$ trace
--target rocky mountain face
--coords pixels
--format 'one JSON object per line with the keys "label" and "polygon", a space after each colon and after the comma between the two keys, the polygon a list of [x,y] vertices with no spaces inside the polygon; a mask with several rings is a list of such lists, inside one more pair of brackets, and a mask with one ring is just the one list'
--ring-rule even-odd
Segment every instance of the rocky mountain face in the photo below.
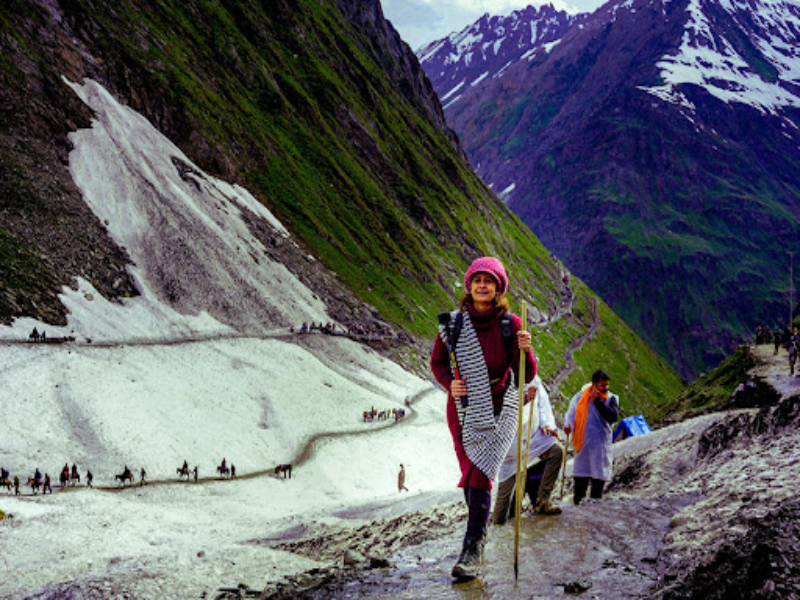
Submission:
{"label": "rocky mountain face", "polygon": [[[456,135],[446,125],[442,108],[416,57],[383,16],[378,0],[279,0],[275,2],[119,2],[11,0],[0,14],[0,232],[0,323],[31,316],[45,324],[66,324],[67,311],[59,293],[86,280],[102,297],[116,301],[142,293],[131,270],[149,268],[160,300],[182,314],[206,313],[236,331],[256,332],[288,326],[272,299],[259,298],[261,287],[247,283],[261,258],[247,251],[213,252],[227,267],[216,269],[192,235],[199,230],[182,215],[198,214],[190,207],[159,218],[147,264],[132,264],[131,251],[111,235],[121,220],[97,216],[71,178],[73,135],[92,126],[99,114],[76,96],[77,84],[90,80],[81,93],[115,98],[96,106],[124,105],[151,124],[181,151],[181,156],[159,156],[157,163],[175,169],[162,179],[217,193],[228,184],[238,185],[269,210],[290,235],[285,237],[253,211],[239,209],[249,234],[237,233],[230,248],[243,248],[254,239],[324,304],[331,319],[345,325],[378,325],[397,334],[398,346],[385,350],[415,370],[427,374],[426,351],[436,331],[436,313],[455,304],[466,265],[480,254],[497,255],[513,275],[512,302],[524,299],[541,314],[561,313],[557,327],[542,330],[537,343],[544,377],[567,373],[577,378],[608,351],[608,331],[622,332],[615,346],[621,355],[640,358],[620,361],[618,375],[645,406],[662,401],[682,387],[678,376],[578,281],[573,280],[572,310],[563,310],[563,268],[471,169]],[[107,190],[116,198],[132,187],[152,200],[175,191],[152,183],[153,168],[139,170],[141,152],[123,170],[139,183],[131,186],[124,176]],[[191,294],[181,279],[215,277],[213,294]],[[226,200],[203,199],[211,215],[224,220]],[[112,140],[120,146],[137,151],[136,140]],[[568,348],[573,337],[583,340],[580,353]],[[178,195],[157,206],[176,206]],[[111,137],[124,134],[105,123]]]}
{"label": "rocky mountain face", "polygon": [[[377,317],[369,302],[386,313],[388,297],[396,322],[413,318],[397,289],[396,276],[414,272],[430,282],[435,269],[425,257],[436,254],[453,232],[457,205],[484,206],[489,212],[504,210],[470,170],[454,133],[446,127],[441,106],[417,60],[383,16],[378,2],[308,2],[285,0],[265,6],[243,1],[224,8],[191,2],[156,6],[126,2],[114,7],[84,2],[12,2],[5,5],[1,22],[0,110],[5,114],[0,129],[0,237],[3,275],[0,285],[0,321],[7,324],[15,317],[30,316],[61,325],[67,316],[57,294],[81,276],[109,299],[139,294],[125,269],[131,262],[83,202],[68,173],[69,133],[91,125],[92,114],[63,82],[94,78],[160,129],[206,171],[244,185],[267,201],[308,247],[296,252],[276,238],[270,244],[275,254],[329,301],[337,317],[345,323]],[[483,242],[459,229],[458,262],[466,262]],[[452,294],[448,285],[436,285],[443,300]],[[424,197],[434,193],[443,206],[436,207]],[[308,259],[309,249],[322,260],[314,265]],[[394,231],[395,239],[378,234],[385,229]]]}
{"label": "rocky mountain face", "polygon": [[[448,79],[441,53],[423,54],[423,65],[443,99],[448,120],[460,136],[477,171],[551,250],[605,299],[617,313],[688,378],[717,363],[743,337],[749,337],[760,321],[775,326],[788,320],[788,251],[797,251],[800,177],[800,7],[789,1],[678,0],[670,2],[635,0],[607,4],[545,43],[532,42],[512,64],[497,61],[492,53],[468,52],[471,73],[458,81]],[[494,39],[486,26],[470,35]],[[467,58],[450,62],[457,74]],[[478,82],[475,73],[491,73]]]}
{"label": "rocky mountain face", "polygon": [[463,150],[457,137],[447,124],[439,99],[429,79],[421,68],[417,58],[390,23],[384,16],[379,2],[360,2],[356,0],[340,0],[339,5],[342,11],[360,31],[364,33],[368,49],[376,60],[384,67],[384,72],[395,84],[399,93],[448,136],[454,148],[459,155],[464,156]]}

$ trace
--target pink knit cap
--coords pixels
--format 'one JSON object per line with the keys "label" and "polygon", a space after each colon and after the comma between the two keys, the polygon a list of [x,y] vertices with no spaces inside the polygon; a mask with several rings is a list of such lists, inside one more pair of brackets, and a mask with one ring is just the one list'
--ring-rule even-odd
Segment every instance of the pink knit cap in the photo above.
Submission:
{"label": "pink knit cap", "polygon": [[508,278],[503,265],[497,258],[491,257],[482,257],[475,260],[469,267],[466,272],[464,280],[465,290],[469,293],[471,285],[471,279],[476,273],[483,272],[490,274],[496,281],[498,285],[498,293],[503,294],[508,288]]}

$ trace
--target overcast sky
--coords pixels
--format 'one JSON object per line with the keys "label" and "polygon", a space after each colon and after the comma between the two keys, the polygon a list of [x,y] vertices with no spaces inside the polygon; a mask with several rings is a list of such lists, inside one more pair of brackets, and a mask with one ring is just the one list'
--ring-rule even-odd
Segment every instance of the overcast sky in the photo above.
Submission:
{"label": "overcast sky", "polygon": [[459,31],[480,18],[485,13],[504,16],[530,5],[553,4],[556,8],[574,12],[591,12],[605,2],[604,0],[381,0],[385,16],[389,19],[407,43],[415,50],[429,42],[444,37],[453,32]]}

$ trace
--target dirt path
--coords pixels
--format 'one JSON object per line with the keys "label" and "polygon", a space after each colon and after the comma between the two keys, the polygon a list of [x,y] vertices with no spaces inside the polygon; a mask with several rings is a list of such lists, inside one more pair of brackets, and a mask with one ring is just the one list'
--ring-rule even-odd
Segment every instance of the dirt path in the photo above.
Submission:
{"label": "dirt path", "polygon": [[327,335],[335,337],[342,337],[361,342],[368,341],[380,341],[395,340],[396,336],[386,335],[366,335],[337,332],[332,334],[291,332],[287,329],[276,329],[255,334],[233,331],[202,333],[178,337],[113,339],[96,341],[88,339],[57,343],[45,342],[32,342],[26,338],[0,338],[0,344],[7,345],[29,345],[35,347],[41,345],[51,348],[63,348],[67,349],[75,347],[100,348],[116,348],[130,346],[176,346],[213,341],[218,341],[244,339],[252,339],[261,340],[286,338],[301,339],[308,336],[318,336]]}
{"label": "dirt path", "polygon": [[567,380],[574,371],[576,367],[576,363],[574,359],[574,353],[578,350],[595,335],[599,328],[600,324],[599,318],[597,312],[597,299],[589,297],[591,311],[590,316],[591,322],[588,330],[581,336],[572,341],[565,350],[564,355],[566,364],[550,379],[549,384],[553,390],[550,394],[555,394],[562,383]]}
{"label": "dirt path", "polygon": [[[437,388],[432,385],[419,391],[407,399],[405,405],[408,410],[407,416],[399,421],[387,421],[383,424],[345,431],[316,433],[308,438],[289,463],[294,469],[304,464],[313,456],[316,445],[329,439],[340,439],[348,437],[369,435],[380,432],[391,427],[399,427],[416,419],[418,415],[412,410],[413,405],[429,394],[437,392]],[[213,477],[199,477],[196,483],[192,477],[188,480],[180,478],[146,480],[145,486],[189,485],[206,484],[231,480],[227,477],[211,476]],[[276,475],[274,468],[238,474],[235,479],[244,480],[267,476],[282,478],[284,475]],[[126,485],[95,485],[94,489],[111,492],[119,492],[141,488],[138,480],[133,483]],[[53,487],[58,492],[70,492],[83,489],[87,486],[68,486],[62,489],[57,486]],[[23,496],[34,496],[34,494],[23,494]]]}
{"label": "dirt path", "polygon": [[796,366],[794,375],[790,374],[789,358],[787,349],[781,346],[775,355],[773,344],[764,344],[766,345],[751,346],[752,352],[758,363],[750,372],[752,376],[764,379],[783,397],[800,393],[800,370]]}
{"label": "dirt path", "polygon": [[[342,432],[326,433],[319,433],[312,436],[307,440],[303,447],[294,457],[292,463],[293,466],[301,465],[307,461],[313,454],[314,448],[317,443],[329,439],[340,439],[346,437],[350,437],[367,435],[384,430],[390,427],[401,426],[406,423],[414,420],[417,416],[415,412],[411,411],[405,418],[399,421],[391,422],[375,427],[375,426],[365,429],[354,430]],[[437,391],[437,388],[430,386],[418,392],[407,400],[406,406],[410,408],[423,397],[429,394]]]}

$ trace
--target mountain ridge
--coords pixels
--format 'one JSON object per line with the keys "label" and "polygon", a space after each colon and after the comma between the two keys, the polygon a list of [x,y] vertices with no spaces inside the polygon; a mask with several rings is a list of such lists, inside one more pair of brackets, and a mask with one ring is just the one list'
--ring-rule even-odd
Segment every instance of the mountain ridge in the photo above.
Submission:
{"label": "mountain ridge", "polygon": [[[733,2],[610,2],[591,14],[581,27],[570,28],[555,47],[506,68],[501,77],[482,81],[445,110],[476,169],[544,243],[688,379],[718,363],[743,338],[748,339],[759,322],[782,323],[787,259],[784,250],[795,250],[800,176],[796,163],[800,115],[791,102],[778,113],[766,110],[763,103],[726,102],[720,96],[723,85],[739,93],[738,99],[758,98],[750,73],[757,68],[767,76],[766,50],[755,52],[769,40],[786,62],[774,84],[787,94],[797,89],[795,72],[785,65],[800,65],[792,43],[798,7],[785,3],[768,3],[774,21],[785,20],[785,27],[744,28],[736,23],[750,13],[726,12]],[[673,67],[685,80],[670,82],[662,63],[681,61],[683,47],[694,69]],[[700,8],[714,14],[714,31],[694,26]],[[691,51],[691,43],[713,45],[720,51]],[[713,65],[726,61],[737,67],[720,72]],[[735,61],[737,47],[750,58]],[[707,65],[704,56],[724,56]],[[691,82],[700,77],[712,90]],[[775,41],[779,34],[788,36],[782,45]]]}
{"label": "mountain ridge", "polygon": [[[54,7],[17,1],[2,15],[4,55],[0,106],[13,106],[15,119],[2,129],[0,157],[8,167],[0,176],[17,210],[0,212],[0,233],[7,232],[9,253],[28,251],[28,265],[20,259],[20,272],[40,272],[44,275],[20,282],[3,280],[0,297],[14,299],[0,314],[5,324],[25,317],[64,327],[69,315],[61,296],[82,295],[84,280],[106,299],[122,304],[139,293],[130,258],[108,232],[119,224],[87,212],[85,201],[69,175],[70,132],[90,128],[94,117],[62,79],[102,86],[120,103],[139,113],[181,150],[161,162],[176,186],[189,195],[204,191],[207,175],[225,180],[216,187],[240,186],[266,207],[291,235],[290,241],[274,232],[255,211],[241,213],[249,231],[233,248],[256,238],[269,260],[280,262],[327,307],[329,318],[344,326],[361,324],[394,331],[397,344],[380,349],[416,372],[427,373],[426,351],[436,331],[436,312],[456,302],[465,265],[481,254],[497,255],[512,273],[511,296],[515,305],[524,300],[545,314],[555,314],[564,294],[561,266],[471,171],[453,134],[436,122],[441,110],[410,50],[382,18],[378,3],[282,0],[268,5],[245,1],[224,6],[195,2],[96,6],[83,0],[73,0]],[[255,288],[244,282],[231,287],[224,298],[193,296],[181,280],[181,265],[195,265],[190,228],[173,228],[175,264],[156,264],[164,301],[183,312],[205,310],[228,327],[249,331],[294,325],[267,308],[241,320],[234,309],[237,293],[249,298]],[[601,305],[599,331],[619,330],[620,344],[640,361],[619,364],[619,374],[645,408],[673,394],[681,385],[677,375]],[[576,311],[537,338],[545,376],[560,371],[569,340],[587,331],[590,290],[575,281]],[[56,216],[68,202],[82,209],[80,222],[107,237],[108,252],[120,253],[119,264],[89,269],[80,257],[93,254],[97,232],[79,236]],[[579,380],[604,351],[593,338],[576,356]],[[43,148],[39,162],[66,184],[47,194],[42,169],[34,169],[27,148]],[[43,239],[52,245],[55,264],[42,259]],[[33,222],[46,223],[52,234],[37,237]],[[34,291],[47,299],[54,314],[45,312]],[[36,31],[52,41],[41,46],[32,42]],[[241,259],[249,264],[260,255],[241,251]],[[10,185],[14,172],[27,186]]]}

